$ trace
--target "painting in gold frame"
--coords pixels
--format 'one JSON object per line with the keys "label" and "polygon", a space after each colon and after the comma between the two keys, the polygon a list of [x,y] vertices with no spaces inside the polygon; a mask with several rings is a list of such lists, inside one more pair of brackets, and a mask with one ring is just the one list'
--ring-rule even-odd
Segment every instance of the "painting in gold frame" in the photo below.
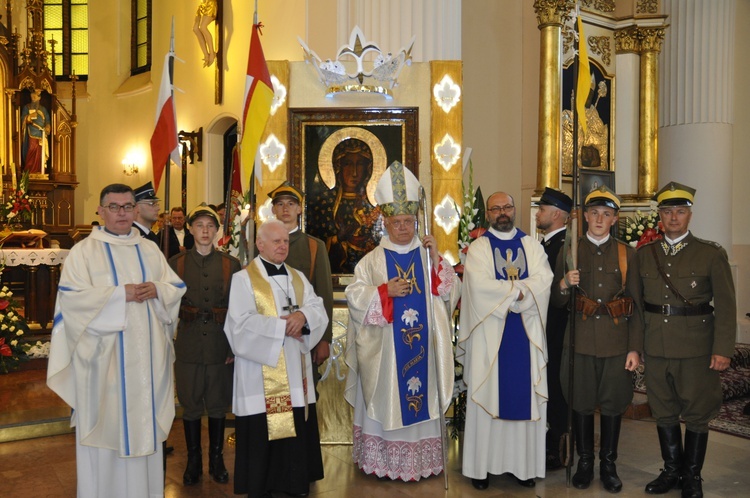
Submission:
{"label": "painting in gold frame", "polygon": [[[613,155],[614,151],[614,118],[615,114],[614,101],[615,81],[613,75],[608,75],[596,60],[590,58],[590,65],[592,76],[592,85],[588,95],[583,97],[587,99],[586,108],[586,121],[589,129],[584,136],[579,122],[578,151],[578,166],[586,168],[608,171],[614,169]],[[572,174],[573,154],[573,133],[572,94],[574,87],[574,68],[572,62],[563,69],[562,104],[562,176],[569,179]]]}
{"label": "painting in gold frame", "polygon": [[[398,159],[418,177],[418,108],[316,108],[312,109],[290,109],[290,170],[288,176],[294,184],[302,188],[306,196],[301,226],[305,232],[320,238],[326,243],[332,268],[334,288],[341,290],[351,279],[353,269],[359,259],[376,246],[382,232],[381,222],[374,198],[375,186],[387,166]],[[348,177],[361,178],[361,179],[348,186]],[[347,175],[344,170],[365,172]]]}

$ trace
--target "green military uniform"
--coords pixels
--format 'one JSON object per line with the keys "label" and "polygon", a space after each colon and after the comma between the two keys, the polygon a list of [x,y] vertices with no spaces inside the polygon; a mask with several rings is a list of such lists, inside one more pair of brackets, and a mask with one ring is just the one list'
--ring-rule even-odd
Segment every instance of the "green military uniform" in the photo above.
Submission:
{"label": "green military uniform", "polygon": [[[701,472],[705,457],[708,437],[708,424],[717,414],[723,401],[718,368],[723,368],[723,361],[718,358],[712,369],[713,355],[729,358],[733,355],[736,330],[736,302],[734,286],[726,251],[718,244],[696,238],[688,231],[695,189],[675,182],[670,182],[654,195],[665,232],[665,238],[640,247],[638,255],[645,313],[645,379],[651,411],[657,422],[657,429],[664,466],[659,476],[645,486],[646,493],[661,494],[681,485],[683,497],[698,498],[703,497]],[[683,447],[680,418],[685,420],[686,429]]]}
{"label": "green military uniform", "polygon": [[[316,294],[323,299],[325,309],[329,319],[329,323],[321,340],[326,341],[330,344],[332,340],[332,326],[333,292],[330,265],[324,241],[298,230],[289,233],[289,253],[284,263],[302,272],[308,279],[312,285]],[[310,239],[317,246],[315,257],[315,264],[313,268],[310,244]]]}
{"label": "green military uniform", "polygon": [[[586,218],[590,224],[586,236],[581,238],[578,245],[578,284],[575,290],[575,337],[573,399],[567,399],[573,409],[573,420],[575,443],[579,458],[576,472],[571,481],[575,488],[587,489],[594,476],[594,411],[599,405],[601,434],[599,475],[606,491],[617,493],[622,489],[622,482],[617,474],[616,463],[622,416],[633,397],[631,372],[626,369],[637,367],[637,361],[628,363],[628,353],[641,352],[643,344],[643,328],[637,258],[634,249],[615,239],[608,233],[616,222],[621,199],[605,185],[588,193],[585,202]],[[550,300],[553,306],[565,306],[570,290],[562,253],[555,264],[555,277]],[[569,328],[566,332],[560,378],[567,398],[569,380]],[[565,277],[566,291],[559,289]]]}
{"label": "green military uniform", "polygon": [[[231,275],[241,269],[239,260],[225,253],[213,249],[208,256],[203,256],[194,248],[184,253],[177,254],[169,260],[169,265],[186,282],[187,290],[182,299],[178,329],[175,342],[175,380],[178,399],[184,410],[184,420],[199,420],[205,410],[211,418],[223,418],[231,402],[232,365],[225,362],[231,355],[230,347],[223,331],[224,318],[228,304]],[[229,271],[224,270],[226,264]]]}
{"label": "green military uniform", "polygon": [[[707,432],[709,421],[717,415],[723,400],[718,371],[708,369],[713,354],[731,358],[734,351],[736,328],[736,302],[733,281],[726,251],[715,243],[699,239],[689,234],[672,249],[665,241],[655,241],[639,249],[638,255],[645,307],[645,344],[646,364],[645,377],[651,410],[659,425],[671,425],[679,422],[680,415],[685,420],[687,429],[698,432]],[[665,315],[667,305],[680,310],[689,307],[668,288],[657,267],[653,252],[676,289],[698,310],[701,305],[706,306],[713,300],[714,312],[705,307],[706,312],[692,316]],[[655,313],[655,307],[663,307]]]}
{"label": "green military uniform", "polygon": [[[580,275],[579,291],[599,305],[594,314],[586,317],[580,312],[576,312],[575,331],[574,391],[573,410],[583,414],[593,414],[596,407],[600,407],[602,414],[612,416],[623,415],[633,397],[632,374],[624,368],[628,352],[635,351],[640,353],[643,349],[643,332],[638,265],[635,249],[611,237],[599,247],[584,236],[579,242],[578,263]],[[626,284],[623,296],[632,298],[634,302],[632,317],[618,317],[616,322],[608,313],[604,305],[612,300],[623,289],[618,246],[622,246],[626,251],[627,267]],[[569,302],[569,293],[560,291],[559,285],[554,285],[551,300],[552,306],[563,307]],[[568,384],[568,330],[565,337],[561,376],[564,387]],[[557,261],[554,282],[560,282],[566,274],[561,253]],[[563,391],[567,396],[567,387]]]}

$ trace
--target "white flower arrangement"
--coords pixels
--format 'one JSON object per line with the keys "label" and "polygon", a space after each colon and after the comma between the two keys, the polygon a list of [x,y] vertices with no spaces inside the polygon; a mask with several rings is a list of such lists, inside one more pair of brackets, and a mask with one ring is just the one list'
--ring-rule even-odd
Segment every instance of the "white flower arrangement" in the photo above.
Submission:
{"label": "white flower arrangement", "polygon": [[659,216],[657,211],[652,210],[647,213],[637,210],[633,216],[626,218],[621,235],[621,239],[635,248],[643,235],[647,230],[659,231]]}

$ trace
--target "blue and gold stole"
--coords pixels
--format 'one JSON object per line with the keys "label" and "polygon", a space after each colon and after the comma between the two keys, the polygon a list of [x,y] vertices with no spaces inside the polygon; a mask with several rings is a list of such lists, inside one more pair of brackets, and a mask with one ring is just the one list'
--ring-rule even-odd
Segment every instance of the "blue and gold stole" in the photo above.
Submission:
{"label": "blue and gold stole", "polygon": [[405,297],[393,297],[393,329],[400,403],[402,422],[406,426],[430,419],[426,394],[428,390],[428,363],[429,341],[426,293],[431,291],[425,284],[420,249],[418,247],[404,255],[385,249],[388,279],[399,277],[410,281],[411,291]]}
{"label": "blue and gold stole", "polygon": [[[509,420],[531,420],[531,375],[530,344],[520,314],[509,311],[506,317],[502,340],[498,352],[499,398],[499,418]],[[518,280],[528,278],[528,268],[526,256],[521,239],[527,234],[517,229],[515,236],[509,240],[501,240],[488,231],[483,234],[490,242],[495,268],[496,280]]]}

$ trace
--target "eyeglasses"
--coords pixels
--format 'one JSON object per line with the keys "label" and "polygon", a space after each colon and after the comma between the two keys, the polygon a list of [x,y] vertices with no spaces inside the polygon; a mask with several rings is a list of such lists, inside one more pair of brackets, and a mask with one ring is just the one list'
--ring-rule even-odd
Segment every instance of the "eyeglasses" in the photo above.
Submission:
{"label": "eyeglasses", "polygon": [[398,229],[405,228],[412,226],[414,226],[415,222],[415,220],[392,220],[388,221],[389,225],[393,227]]}
{"label": "eyeglasses", "polygon": [[498,214],[502,212],[510,212],[514,210],[515,206],[511,205],[507,205],[503,206],[492,206],[494,207],[488,209],[488,211],[494,215]]}
{"label": "eyeglasses", "polygon": [[119,213],[120,209],[127,213],[133,212],[134,208],[135,208],[135,204],[128,203],[128,204],[121,205],[114,203],[112,203],[105,206],[101,206],[108,210],[112,213]]}
{"label": "eyeglasses", "polygon": [[152,207],[157,205],[161,202],[157,200],[151,200],[149,201],[139,201],[138,204],[144,204]]}

